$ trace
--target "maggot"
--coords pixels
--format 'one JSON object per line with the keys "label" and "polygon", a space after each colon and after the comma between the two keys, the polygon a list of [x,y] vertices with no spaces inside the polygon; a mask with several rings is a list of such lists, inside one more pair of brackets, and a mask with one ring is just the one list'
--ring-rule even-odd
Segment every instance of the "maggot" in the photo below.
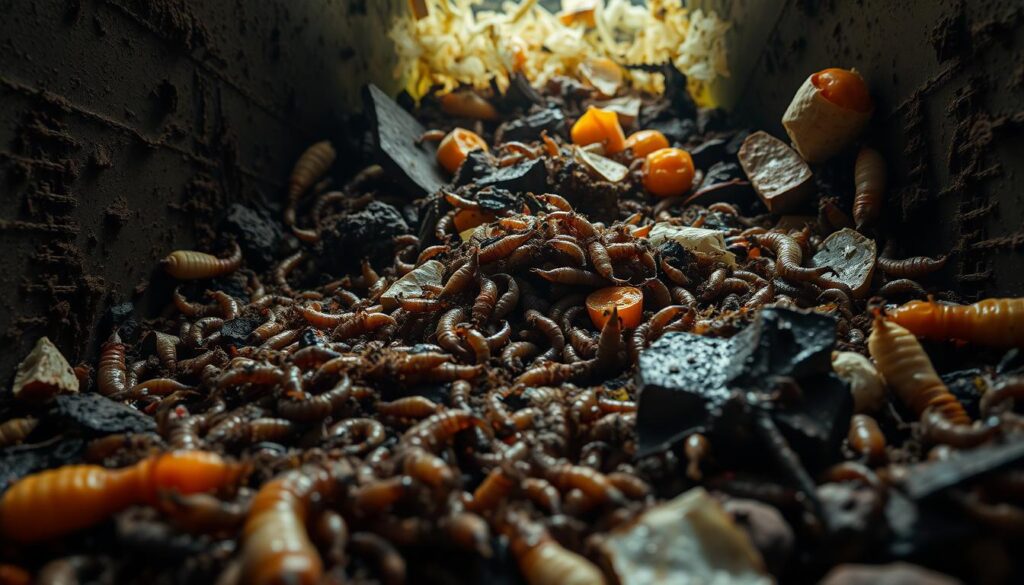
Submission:
{"label": "maggot", "polygon": [[188,250],[176,250],[161,260],[161,264],[167,273],[173,277],[180,280],[208,279],[230,273],[240,268],[243,253],[237,243],[232,242],[231,251],[227,258],[220,258],[206,253]]}

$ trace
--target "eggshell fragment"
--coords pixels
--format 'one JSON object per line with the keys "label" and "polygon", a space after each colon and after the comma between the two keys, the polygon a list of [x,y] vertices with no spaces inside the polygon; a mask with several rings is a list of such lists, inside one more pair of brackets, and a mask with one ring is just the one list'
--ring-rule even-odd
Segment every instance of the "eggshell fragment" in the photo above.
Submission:
{"label": "eggshell fragment", "polygon": [[79,391],[79,381],[70,365],[53,343],[45,336],[39,339],[33,349],[19,365],[15,377],[12,393],[18,399],[35,402],[43,402],[60,393],[74,393]]}

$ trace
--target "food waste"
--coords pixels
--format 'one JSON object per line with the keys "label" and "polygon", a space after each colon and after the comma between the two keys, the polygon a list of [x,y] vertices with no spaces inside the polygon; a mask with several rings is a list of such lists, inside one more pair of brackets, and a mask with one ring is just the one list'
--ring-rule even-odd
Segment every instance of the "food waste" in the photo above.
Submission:
{"label": "food waste", "polygon": [[[661,95],[559,74],[534,85],[513,73],[504,93],[463,86],[401,105],[374,88],[367,89],[369,129],[363,151],[347,152],[327,139],[308,146],[274,210],[236,205],[228,213],[219,237],[203,250],[170,250],[159,267],[170,286],[168,310],[157,318],[137,319],[130,304],[112,307],[97,361],[71,366],[45,337],[21,365],[1,411],[0,575],[4,583],[527,583],[531,585],[683,583],[909,583],[1004,582],[1022,575],[1016,548],[1024,531],[1024,424],[1016,400],[1024,394],[1024,299],[989,299],[971,303],[936,285],[949,257],[905,257],[893,243],[884,154],[861,137],[874,109],[867,83],[856,71],[832,68],[810,76],[784,117],[788,138],[735,127],[723,110],[696,107],[678,70],[669,66]],[[366,167],[352,177],[335,177],[337,158],[363,156]]]}

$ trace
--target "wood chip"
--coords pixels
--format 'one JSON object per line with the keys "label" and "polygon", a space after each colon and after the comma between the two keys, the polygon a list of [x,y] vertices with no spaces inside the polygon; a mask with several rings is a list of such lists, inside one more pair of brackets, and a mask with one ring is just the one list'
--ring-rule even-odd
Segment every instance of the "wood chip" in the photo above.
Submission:
{"label": "wood chip", "polygon": [[788,213],[798,209],[814,191],[813,175],[809,167],[799,154],[780,140],[763,131],[759,131],[752,134],[745,139],[738,153],[741,165],[755,190],[772,213]]}

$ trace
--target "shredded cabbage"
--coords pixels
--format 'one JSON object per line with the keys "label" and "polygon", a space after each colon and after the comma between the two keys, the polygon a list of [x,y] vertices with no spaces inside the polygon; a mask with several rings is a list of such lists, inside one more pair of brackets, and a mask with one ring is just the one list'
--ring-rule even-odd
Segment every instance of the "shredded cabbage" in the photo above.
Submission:
{"label": "shredded cabbage", "polygon": [[[410,95],[417,100],[436,88],[441,95],[465,84],[483,90],[494,84],[502,93],[508,88],[512,72],[519,70],[537,87],[557,76],[579,77],[578,66],[587,60],[608,58],[622,65],[671,63],[688,77],[690,92],[704,105],[708,105],[707,85],[719,77],[728,77],[725,33],[730,25],[712,12],[687,11],[680,0],[649,0],[645,6],[632,5],[628,0],[563,0],[563,12],[554,15],[533,0],[506,1],[501,12],[474,9],[481,0],[426,0],[427,15],[417,21],[411,13],[398,21],[390,33],[398,52],[399,64],[396,72]],[[637,89],[657,94],[665,91],[663,74],[626,69],[624,81]],[[591,10],[593,18],[568,18],[565,25],[558,15],[578,14]]]}

